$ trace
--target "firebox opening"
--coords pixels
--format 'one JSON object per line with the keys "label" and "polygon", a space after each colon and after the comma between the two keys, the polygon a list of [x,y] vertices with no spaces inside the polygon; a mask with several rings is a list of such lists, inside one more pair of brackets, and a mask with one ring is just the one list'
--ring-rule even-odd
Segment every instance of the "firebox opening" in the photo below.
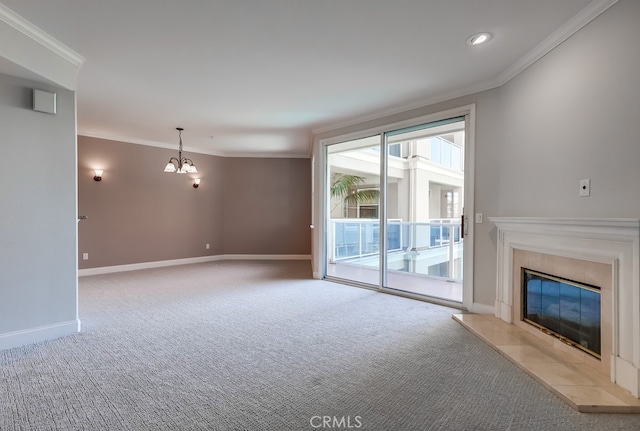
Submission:
{"label": "firebox opening", "polygon": [[599,287],[586,284],[523,268],[523,310],[522,315],[524,321],[553,336],[568,344],[572,345],[599,359],[601,358],[601,296]]}

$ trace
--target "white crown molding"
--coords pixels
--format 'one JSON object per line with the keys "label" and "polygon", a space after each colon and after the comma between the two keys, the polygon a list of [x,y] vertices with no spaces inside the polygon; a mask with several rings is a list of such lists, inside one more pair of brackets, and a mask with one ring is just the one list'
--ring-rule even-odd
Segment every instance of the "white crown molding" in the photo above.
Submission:
{"label": "white crown molding", "polygon": [[416,109],[424,108],[437,103],[447,101],[488,90],[500,86],[491,81],[487,81],[452,92],[447,93],[430,98],[424,99],[420,101],[385,110],[378,111],[369,115],[357,117],[340,123],[335,123],[312,130],[312,135],[316,135],[360,124],[385,118],[391,116],[404,113]]}
{"label": "white crown molding", "polygon": [[73,65],[78,67],[82,65],[85,60],[85,58],[76,52],[60,42],[5,6],[0,3],[0,20],[29,37],[41,45],[60,56]]}
{"label": "white crown molding", "polygon": [[615,4],[619,0],[594,0],[557,30],[499,75],[495,81],[495,87],[504,85],[516,76],[562,43],[605,11]]}
{"label": "white crown molding", "polygon": [[[0,58],[5,59],[10,63],[20,67],[13,69],[18,77],[40,80],[58,85],[64,88],[72,90],[76,89],[79,70],[84,61],[84,57],[72,50],[0,3],[0,38],[4,41],[0,46]],[[21,68],[26,71],[25,75],[17,71]]]}
{"label": "white crown molding", "polygon": [[[128,137],[117,135],[113,135],[106,133],[98,133],[80,130],[76,133],[80,136],[99,139],[114,141],[131,144],[141,145],[174,150],[178,148],[178,142],[170,144],[154,141]],[[186,146],[183,147],[183,151],[191,153],[201,154],[225,157],[226,155],[220,152],[199,149]]]}
{"label": "white crown molding", "polygon": [[248,158],[280,158],[284,159],[288,158],[295,159],[301,158],[305,159],[309,159],[310,155],[306,153],[302,154],[297,152],[293,153],[263,152],[248,152],[244,153],[240,152],[224,152],[220,155],[223,157]]}
{"label": "white crown molding", "polygon": [[[293,153],[277,153],[271,152],[259,153],[251,152],[249,153],[235,152],[215,151],[185,146],[182,150],[190,153],[210,155],[221,157],[237,157],[242,158],[246,157],[267,158],[309,158],[309,154]],[[99,133],[79,130],[77,135],[93,138],[120,142],[130,144],[142,145],[173,150],[177,149],[177,142],[170,144],[154,141],[109,134],[107,133]]]}
{"label": "white crown molding", "polygon": [[619,0],[594,0],[572,18],[533,49],[523,56],[495,78],[456,91],[443,94],[391,109],[381,111],[342,122],[320,127],[312,130],[312,135],[317,135],[375,120],[430,106],[437,103],[477,93],[499,87],[505,84],[566,40],[598,16],[615,4]]}

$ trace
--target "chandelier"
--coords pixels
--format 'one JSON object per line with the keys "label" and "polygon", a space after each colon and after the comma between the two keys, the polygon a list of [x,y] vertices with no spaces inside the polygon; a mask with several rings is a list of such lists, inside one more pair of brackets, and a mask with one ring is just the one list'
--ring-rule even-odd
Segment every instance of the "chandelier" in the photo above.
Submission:
{"label": "chandelier", "polygon": [[169,161],[164,169],[164,172],[184,174],[182,173],[198,173],[197,169],[192,160],[182,156],[182,151],[183,147],[182,138],[181,134],[184,129],[179,127],[175,129],[179,131],[179,148],[178,157],[171,157]]}

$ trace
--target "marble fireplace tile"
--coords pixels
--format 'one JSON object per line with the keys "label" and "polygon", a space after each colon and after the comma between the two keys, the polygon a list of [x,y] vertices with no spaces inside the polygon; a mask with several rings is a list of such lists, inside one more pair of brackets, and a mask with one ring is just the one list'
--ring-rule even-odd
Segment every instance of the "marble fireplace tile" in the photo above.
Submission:
{"label": "marble fireplace tile", "polygon": [[455,319],[461,322],[488,322],[495,325],[497,320],[494,316],[486,314],[457,314]]}
{"label": "marble fireplace tile", "polygon": [[[516,278],[515,274],[520,274],[521,270],[520,262],[529,262],[531,269],[584,283],[588,283],[601,287],[601,347],[602,361],[592,361],[588,355],[575,353],[578,358],[589,357],[583,361],[601,372],[608,374],[610,370],[610,360],[612,341],[610,334],[612,334],[612,289],[611,285],[613,269],[611,264],[542,253],[526,250],[514,249],[513,269],[514,277],[512,291],[514,304],[521,304],[521,289],[522,281]],[[522,318],[519,307],[513,307],[514,318],[516,322]],[[566,350],[560,341],[553,341],[560,350]]]}
{"label": "marble fireplace tile", "polygon": [[496,325],[495,321],[473,321],[474,329],[478,332],[485,334],[512,333],[520,333],[524,332],[523,330],[514,325],[509,325],[508,329],[501,325]]}
{"label": "marble fireplace tile", "polygon": [[614,413],[618,407],[620,412],[624,412],[629,406],[629,404],[605,390],[596,386],[564,385],[557,385],[553,387],[557,392],[559,396],[570,404],[579,411],[584,412],[605,412]]}
{"label": "marble fireplace tile", "polygon": [[533,377],[552,393],[580,412],[619,413],[640,413],[640,399],[633,396],[630,392],[610,381],[609,376],[585,364],[581,357],[566,352],[566,346],[560,349],[553,343],[540,343],[540,338],[490,315],[453,314],[453,318]]}
{"label": "marble fireplace tile", "polygon": [[507,345],[497,346],[498,349],[510,358],[519,363],[547,363],[558,362],[558,360],[547,354],[542,349],[532,346],[519,344],[521,345]]}
{"label": "marble fireplace tile", "polygon": [[485,333],[479,332],[479,335],[484,338],[492,344],[497,346],[529,344],[534,345],[551,345],[550,341],[537,337],[524,331],[510,332],[505,330],[503,331],[498,331],[490,333]]}
{"label": "marble fireplace tile", "polygon": [[624,402],[628,405],[637,408],[640,412],[640,399],[633,396],[630,392],[623,388],[617,385],[612,383],[611,385],[603,387],[603,390],[613,395]]}
{"label": "marble fireplace tile", "polygon": [[611,291],[612,289],[611,282],[612,284],[612,269],[610,264],[594,263],[590,262],[585,269],[584,274],[584,282],[590,284],[596,285],[602,289],[600,290],[607,290]]}
{"label": "marble fireplace tile", "polygon": [[[592,357],[588,354],[572,346],[568,346],[559,340],[555,340],[553,344],[554,352],[558,352],[558,354],[564,354],[564,358],[561,362],[565,363],[586,364]],[[604,372],[599,365],[600,363],[597,359],[593,358],[593,359],[598,365],[590,365],[594,368],[599,372],[605,373]]]}
{"label": "marble fireplace tile", "polygon": [[582,385],[593,386],[597,383],[591,376],[584,373],[581,373],[569,365],[555,362],[551,363],[523,363],[522,365],[546,383],[552,386],[559,385]]}
{"label": "marble fireplace tile", "polygon": [[[522,273],[523,264],[541,272],[597,286],[601,289],[601,360],[584,353],[582,363],[568,363],[586,376],[595,375],[604,375],[603,384],[585,385],[573,384],[573,386],[596,386],[605,391],[609,388],[626,391],[628,396],[640,392],[640,381],[637,377],[638,370],[637,359],[640,341],[638,337],[638,290],[640,286],[637,275],[639,263],[640,219],[577,219],[522,217],[489,217],[498,228],[497,243],[498,266],[496,298],[496,312],[511,322],[524,329],[517,317],[522,303],[513,299],[522,291],[522,284],[517,275]],[[619,357],[624,363],[623,367],[613,367],[610,359]],[[610,376],[613,372],[620,379],[614,387],[610,385]],[[562,343],[555,343],[554,347],[569,354]],[[614,411],[620,411],[621,406],[612,406]],[[548,384],[538,377],[545,386],[550,388]],[[632,408],[639,408],[634,400]],[[526,364],[535,368],[535,363]],[[484,341],[490,342],[487,336]]]}

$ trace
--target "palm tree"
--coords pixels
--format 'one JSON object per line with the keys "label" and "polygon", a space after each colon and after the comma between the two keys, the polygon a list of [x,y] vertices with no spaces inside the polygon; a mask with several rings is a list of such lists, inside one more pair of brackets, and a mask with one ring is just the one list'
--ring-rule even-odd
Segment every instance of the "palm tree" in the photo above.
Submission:
{"label": "palm tree", "polygon": [[379,197],[379,190],[375,189],[366,189],[358,190],[357,187],[365,182],[365,178],[360,176],[335,173],[331,175],[330,194],[332,198],[343,198],[342,202],[350,206],[355,206],[359,203],[377,201]]}

